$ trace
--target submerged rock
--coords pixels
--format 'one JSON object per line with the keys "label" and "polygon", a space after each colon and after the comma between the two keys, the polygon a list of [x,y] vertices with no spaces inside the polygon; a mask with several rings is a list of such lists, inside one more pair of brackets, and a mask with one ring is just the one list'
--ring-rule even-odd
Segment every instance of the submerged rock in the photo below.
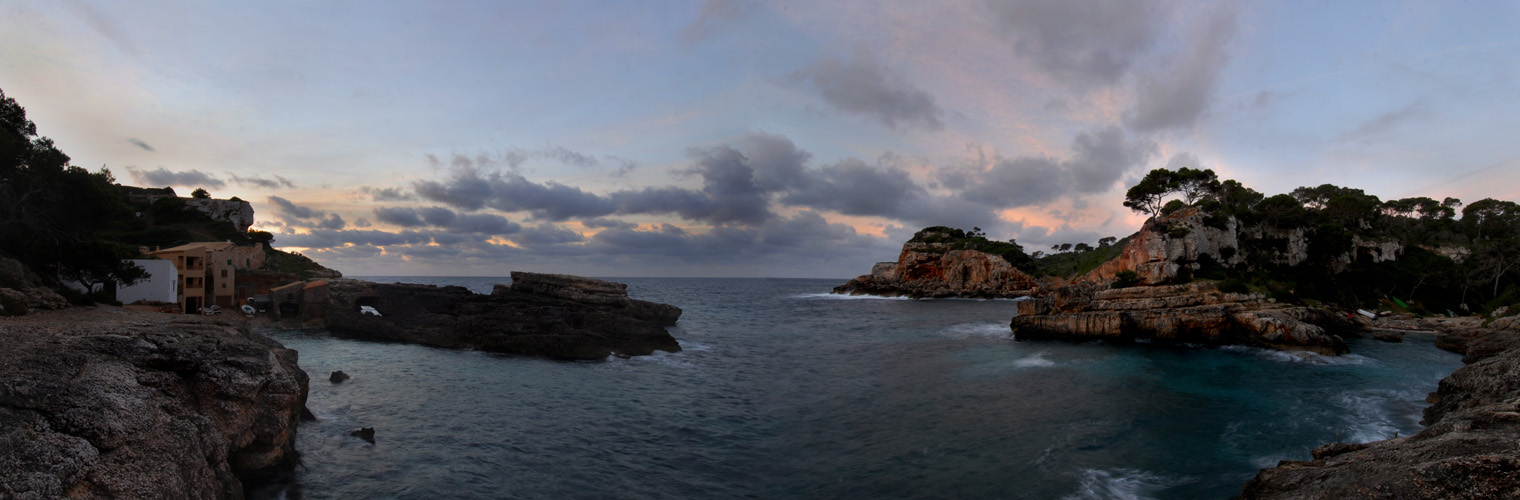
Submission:
{"label": "submerged rock", "polygon": [[243,498],[244,487],[285,471],[295,463],[294,436],[307,397],[308,377],[297,365],[297,353],[241,327],[197,316],[142,313],[103,307],[41,313],[19,318],[0,318],[0,419],[0,498]]}
{"label": "submerged rock", "polygon": [[357,437],[372,444],[375,444],[375,431],[373,427],[364,427],[350,431],[350,436]]}
{"label": "submerged rock", "polygon": [[[682,312],[678,307],[628,298],[625,285],[575,276],[513,272],[511,286],[497,285],[489,295],[476,294],[462,287],[401,284],[382,284],[346,279],[331,280],[326,325],[333,334],[368,340],[409,342],[441,347],[464,348],[574,360],[604,359],[611,354],[645,355],[657,350],[677,352],[682,348],[663,327],[675,324]],[[381,311],[381,316],[360,313],[364,305]]]}
{"label": "submerged rock", "polygon": [[1080,283],[1053,290],[1041,297],[1020,302],[1018,306],[1019,315],[1011,320],[1010,327],[1015,338],[1023,340],[1037,339],[1134,341],[1140,340],[1217,345],[1238,344],[1277,349],[1304,350],[1330,355],[1344,354],[1349,351],[1340,335],[1357,335],[1357,324],[1332,312],[1303,307],[1284,307],[1268,301],[1260,295],[1220,292],[1213,283],[1201,282],[1191,284],[1113,289],[1090,283]]}
{"label": "submerged rock", "polygon": [[349,377],[351,376],[340,370],[332,372],[329,378],[330,382],[335,384],[343,382],[351,378]]}

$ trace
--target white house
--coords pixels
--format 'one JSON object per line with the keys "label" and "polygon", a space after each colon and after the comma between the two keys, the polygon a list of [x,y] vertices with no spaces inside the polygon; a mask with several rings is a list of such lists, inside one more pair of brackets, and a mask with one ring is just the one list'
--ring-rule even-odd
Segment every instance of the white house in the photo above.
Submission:
{"label": "white house", "polygon": [[141,302],[166,303],[179,303],[178,292],[179,275],[173,261],[160,259],[135,259],[129,261],[144,269],[147,273],[147,277],[135,285],[127,286],[116,285],[116,300],[124,304],[129,304]]}

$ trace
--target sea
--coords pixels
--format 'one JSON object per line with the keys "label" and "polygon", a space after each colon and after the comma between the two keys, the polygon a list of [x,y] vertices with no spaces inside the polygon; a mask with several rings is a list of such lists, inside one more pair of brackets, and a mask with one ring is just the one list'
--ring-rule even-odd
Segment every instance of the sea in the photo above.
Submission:
{"label": "sea", "polygon": [[[1408,335],[1403,343],[1349,339],[1352,354],[1336,357],[1250,348],[1012,340],[1008,328],[1016,300],[912,300],[828,294],[841,280],[608,278],[628,285],[630,297],[676,305],[685,311],[671,331],[682,352],[575,362],[329,337],[320,331],[262,331],[300,354],[300,365],[312,378],[308,405],[318,420],[301,424],[296,441],[301,462],[291,477],[255,492],[257,498],[790,499],[1224,499],[1238,495],[1244,482],[1282,460],[1309,460],[1312,448],[1328,442],[1364,442],[1417,433],[1425,398],[1461,362],[1459,356],[1434,348],[1432,336]],[[463,286],[482,294],[508,278],[456,277],[359,277],[371,281]],[[361,426],[375,428],[373,443],[348,435]],[[338,385],[327,380],[335,369],[353,377]]]}

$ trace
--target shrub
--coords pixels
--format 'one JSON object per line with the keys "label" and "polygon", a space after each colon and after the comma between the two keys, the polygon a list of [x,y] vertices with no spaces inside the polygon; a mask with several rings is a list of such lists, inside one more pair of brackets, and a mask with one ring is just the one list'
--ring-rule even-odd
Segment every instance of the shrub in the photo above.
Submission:
{"label": "shrub", "polygon": [[1112,287],[1114,288],[1126,288],[1140,284],[1141,280],[1140,276],[1135,272],[1131,270],[1125,270],[1117,272]]}
{"label": "shrub", "polygon": [[1236,293],[1240,294],[1249,293],[1250,289],[1246,282],[1237,278],[1229,278],[1218,283],[1218,288],[1221,292],[1230,293]]}

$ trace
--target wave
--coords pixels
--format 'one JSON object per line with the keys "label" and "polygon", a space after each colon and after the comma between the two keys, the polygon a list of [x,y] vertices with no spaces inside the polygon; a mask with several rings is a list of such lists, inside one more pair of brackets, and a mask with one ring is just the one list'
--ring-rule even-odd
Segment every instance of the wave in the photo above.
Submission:
{"label": "wave", "polygon": [[1055,362],[1044,357],[1044,353],[1036,353],[1036,354],[1013,361],[1013,366],[1021,368],[1025,368],[1046,367],[1055,366]]}
{"label": "wave", "polygon": [[1346,391],[1336,395],[1332,400],[1336,405],[1344,410],[1343,416],[1344,430],[1341,436],[1342,442],[1363,443],[1392,438],[1399,434],[1400,426],[1394,419],[1418,420],[1417,413],[1424,408],[1416,402],[1422,394],[1418,391],[1370,390]]}
{"label": "wave", "polygon": [[957,339],[982,338],[1005,338],[1012,334],[1007,323],[999,322],[997,323],[965,323],[948,326],[938,332],[941,336]]}
{"label": "wave", "polygon": [[1188,483],[1192,479],[1180,478],[1169,478],[1140,470],[1120,468],[1111,470],[1085,469],[1076,492],[1062,498],[1068,500],[1135,500],[1152,498],[1157,491]]}
{"label": "wave", "polygon": [[1285,351],[1246,346],[1232,345],[1218,348],[1223,351],[1252,355],[1270,360],[1279,362],[1314,365],[1337,366],[1345,366],[1366,365],[1376,363],[1376,359],[1356,354],[1349,354],[1338,356],[1328,356],[1306,351]]}
{"label": "wave", "polygon": [[868,295],[851,295],[828,293],[811,293],[807,294],[801,294],[792,296],[793,299],[843,300],[912,300],[911,298],[903,296],[891,297]]}

